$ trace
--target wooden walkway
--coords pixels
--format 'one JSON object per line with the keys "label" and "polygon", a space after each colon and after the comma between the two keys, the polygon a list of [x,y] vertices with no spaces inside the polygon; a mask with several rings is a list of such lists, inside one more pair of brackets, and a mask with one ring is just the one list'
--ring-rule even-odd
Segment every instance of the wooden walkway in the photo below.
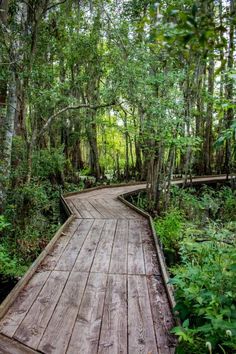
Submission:
{"label": "wooden walkway", "polygon": [[165,354],[174,352],[175,340],[170,332],[174,322],[160,270],[152,234],[147,219],[128,207],[118,200],[116,196],[145,187],[142,185],[99,189],[74,195],[65,199],[74,216],[61,234],[54,246],[10,307],[0,322],[0,354],[49,353],[88,354],[98,353],[123,354],[127,353],[134,354]]}

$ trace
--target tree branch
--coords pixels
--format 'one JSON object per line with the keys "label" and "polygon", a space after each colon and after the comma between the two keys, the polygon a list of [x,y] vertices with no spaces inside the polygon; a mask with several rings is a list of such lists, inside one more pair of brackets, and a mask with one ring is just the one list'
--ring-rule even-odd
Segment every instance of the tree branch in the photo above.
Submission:
{"label": "tree branch", "polygon": [[62,1],[61,1],[51,5],[48,7],[46,9],[43,13],[45,13],[51,9],[57,6],[66,2],[68,0],[64,0]]}
{"label": "tree branch", "polygon": [[50,117],[48,119],[40,131],[37,136],[33,137],[33,139],[32,143],[34,144],[36,139],[37,139],[42,136],[54,120],[56,117],[65,112],[71,110],[75,110],[85,108],[95,110],[102,108],[113,106],[117,103],[114,101],[112,102],[99,105],[81,104],[74,106],[69,106],[65,107],[54,114]]}

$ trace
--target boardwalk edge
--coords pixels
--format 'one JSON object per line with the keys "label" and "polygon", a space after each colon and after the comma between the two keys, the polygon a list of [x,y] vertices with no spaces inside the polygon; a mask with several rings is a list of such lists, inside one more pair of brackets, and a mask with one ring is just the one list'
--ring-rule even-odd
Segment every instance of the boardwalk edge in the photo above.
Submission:
{"label": "boardwalk edge", "polygon": [[153,220],[149,213],[148,213],[137,207],[125,199],[127,197],[135,193],[133,192],[129,192],[118,196],[119,200],[135,211],[143,216],[148,220],[149,224],[155,244],[157,254],[159,263],[160,264],[161,272],[164,282],[165,287],[167,292],[169,302],[172,309],[173,311],[176,304],[174,297],[174,291],[173,287],[169,282],[169,278],[170,280],[169,274],[167,270],[162,249],[159,243],[158,237],[155,230]]}

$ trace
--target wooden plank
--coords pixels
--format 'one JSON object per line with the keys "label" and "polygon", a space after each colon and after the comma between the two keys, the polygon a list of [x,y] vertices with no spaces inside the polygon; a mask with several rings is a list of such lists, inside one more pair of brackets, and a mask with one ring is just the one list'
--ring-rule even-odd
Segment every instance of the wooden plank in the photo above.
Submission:
{"label": "wooden plank", "polygon": [[14,340],[4,336],[0,334],[0,353],[3,354],[32,354],[39,353],[29,348]]}
{"label": "wooden plank", "polygon": [[[108,206],[108,201],[101,198],[103,196],[100,196],[100,197],[93,200],[92,203],[101,214],[106,218],[117,218],[117,213],[113,209]],[[109,200],[108,197],[107,199]]]}
{"label": "wooden plank", "polygon": [[116,228],[117,221],[113,219],[109,220],[106,220],[103,232],[95,254],[91,272],[96,272],[107,273],[109,269],[111,254],[114,237]]}
{"label": "wooden plank", "polygon": [[120,202],[118,198],[117,200],[115,196],[112,200],[112,198],[109,198],[109,201],[108,201],[113,211],[115,211],[116,215],[120,217],[118,218],[138,218],[139,216],[136,212],[132,211],[132,209],[128,207],[123,203]]}
{"label": "wooden plank", "polygon": [[102,216],[103,215],[99,213],[89,202],[90,201],[81,198],[79,199],[78,199],[82,206],[87,210],[88,210],[92,217],[96,219],[100,219]]}
{"label": "wooden plank", "polygon": [[4,334],[9,337],[12,337],[17,329],[24,318],[41,290],[47,279],[50,274],[49,270],[44,272],[34,274],[30,281],[20,293],[17,298],[4,317],[0,323],[0,332]]}
{"label": "wooden plank", "polygon": [[88,273],[84,273],[72,272],[64,289],[60,299],[39,345],[38,348],[40,350],[44,353],[51,354],[64,354],[66,351],[77,315],[84,291],[84,290],[88,276]]}
{"label": "wooden plank", "polygon": [[95,209],[101,214],[101,218],[110,218],[110,215],[108,215],[109,213],[105,210],[104,209],[98,202],[97,199],[93,198],[95,199],[90,199],[90,203],[94,209]]}
{"label": "wooden plank", "polygon": [[84,354],[86,353],[93,354],[97,353],[103,310],[105,294],[107,275],[99,273],[91,273],[89,277],[88,281],[82,301],[79,312],[74,328],[70,342],[68,347],[67,354]]}
{"label": "wooden plank", "polygon": [[[120,218],[126,218],[127,214],[127,209],[125,213],[124,212],[123,208],[123,204],[121,204],[117,199],[116,201],[116,197],[111,195],[111,196],[106,197],[106,199],[102,198],[107,205],[107,208],[110,209],[117,219]],[[103,196],[104,198],[104,195]]]}
{"label": "wooden plank", "polygon": [[60,237],[58,241],[54,246],[53,248],[48,254],[43,261],[40,266],[40,269],[47,270],[54,270],[55,267],[59,259],[68,243],[74,234],[78,227],[82,221],[82,219],[74,219],[68,227],[68,229],[63,232]]}
{"label": "wooden plank", "polygon": [[129,335],[128,342],[128,353],[148,353],[157,354],[157,347],[153,325],[153,321],[152,316],[148,291],[146,280],[146,276],[136,275],[129,275],[128,278],[128,331]]}
{"label": "wooden plank", "polygon": [[48,279],[39,295],[24,319],[14,335],[14,338],[35,349],[36,349],[45,330],[60,296],[68,277],[69,273],[67,272],[61,272],[53,271]]}
{"label": "wooden plank", "polygon": [[171,354],[177,343],[175,336],[170,334],[170,331],[175,325],[169,302],[163,282],[162,276],[151,276],[147,278],[147,283],[149,292],[152,314],[153,315],[154,329],[156,334],[157,344],[158,349],[161,354]]}
{"label": "wooden plank", "polygon": [[21,291],[38,268],[47,255],[53,247],[61,235],[70,223],[74,220],[74,216],[72,214],[67,220],[59,229],[51,240],[43,251],[37,258],[33,263],[25,274],[21,279],[16,285],[14,288],[0,305],[0,319],[3,317],[9,308],[15,300]]}
{"label": "wooden plank", "polygon": [[144,256],[143,253],[141,235],[141,230],[143,226],[141,222],[138,220],[129,220],[129,227],[128,248],[128,273],[131,274],[145,274]]}
{"label": "wooden plank", "polygon": [[121,275],[118,274],[114,275],[108,275],[108,283],[105,302],[102,323],[101,335],[99,343],[99,347],[98,354],[109,354],[118,353],[123,354],[127,353],[127,296],[126,275]]}
{"label": "wooden plank", "polygon": [[74,271],[89,272],[92,264],[93,262],[94,255],[96,251],[100,238],[104,226],[105,220],[99,219],[95,219],[95,220],[88,235],[86,239],[76,260],[74,267]]}
{"label": "wooden plank", "polygon": [[82,217],[83,218],[93,218],[93,216],[91,214],[84,206],[81,202],[82,201],[76,198],[75,198],[71,199],[71,200],[76,209]]}
{"label": "wooden plank", "polygon": [[71,199],[68,198],[66,199],[65,200],[71,211],[76,217],[81,218],[82,218],[82,216],[76,208]]}
{"label": "wooden plank", "polygon": [[149,225],[147,220],[143,220],[142,222],[141,235],[143,250],[144,254],[145,266],[146,274],[149,275],[155,274],[159,275],[161,274],[160,267],[158,262],[156,250],[155,245]]}
{"label": "wooden plank", "polygon": [[114,242],[111,259],[110,269],[109,272],[111,273],[115,273],[126,274],[127,270],[127,256],[128,234],[128,221],[124,219],[120,219],[119,221],[118,219],[117,225]]}
{"label": "wooden plank", "polygon": [[81,223],[73,236],[70,240],[68,244],[60,258],[54,270],[58,270],[71,271],[75,263],[77,257],[90,230],[93,224],[94,220],[92,219],[83,219]]}

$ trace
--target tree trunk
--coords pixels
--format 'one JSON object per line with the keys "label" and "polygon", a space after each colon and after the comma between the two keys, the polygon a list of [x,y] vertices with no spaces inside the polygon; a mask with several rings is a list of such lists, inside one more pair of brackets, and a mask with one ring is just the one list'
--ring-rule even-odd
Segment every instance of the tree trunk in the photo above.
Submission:
{"label": "tree trunk", "polygon": [[[230,14],[231,22],[230,20],[229,39],[228,55],[227,66],[227,80],[225,89],[226,93],[226,98],[229,104],[234,102],[233,101],[233,79],[234,78],[230,77],[230,73],[233,68],[234,60],[234,32],[235,28],[233,18],[235,18],[235,7],[234,0],[230,0]],[[226,142],[225,164],[225,168],[227,176],[228,177],[231,171],[231,141],[228,139]],[[229,107],[226,112],[225,117],[225,123],[227,130],[231,126],[234,116],[234,112],[233,107]]]}
{"label": "tree trunk", "polygon": [[15,112],[16,112],[17,102],[16,74],[12,70],[11,75],[9,82],[8,90],[7,109],[4,125],[4,136],[2,149],[2,153],[0,187],[0,210],[2,210],[4,206],[7,191],[9,183],[10,171],[11,166],[12,144],[14,132]]}
{"label": "tree trunk", "polygon": [[208,68],[208,99],[207,106],[206,123],[205,134],[204,155],[204,171],[206,175],[209,174],[209,176],[212,172],[211,163],[212,165],[212,143],[213,141],[212,136],[212,132],[213,110],[213,106],[214,84],[214,61],[215,60],[211,59],[210,60]]}
{"label": "tree trunk", "polygon": [[90,150],[90,164],[91,174],[95,176],[99,180],[101,176],[101,170],[99,162],[99,155],[97,141],[97,128],[95,120],[95,112],[88,112],[87,114],[88,120],[87,133]]}

